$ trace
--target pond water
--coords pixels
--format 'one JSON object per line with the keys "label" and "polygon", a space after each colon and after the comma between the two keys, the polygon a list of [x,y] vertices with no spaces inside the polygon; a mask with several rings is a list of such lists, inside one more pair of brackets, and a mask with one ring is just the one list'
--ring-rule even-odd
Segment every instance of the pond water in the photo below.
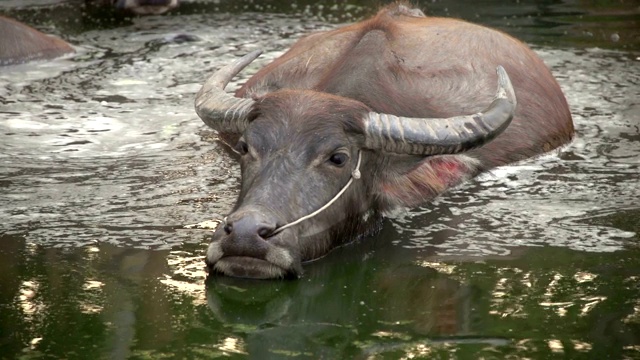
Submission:
{"label": "pond water", "polygon": [[640,359],[640,9],[631,2],[581,1],[424,1],[429,14],[460,17],[499,28],[529,42],[551,68],[569,100],[577,129],[576,140],[561,151],[493,171],[465,184],[430,204],[386,221],[380,234],[338,249],[322,259],[306,265],[304,277],[296,281],[254,281],[206,277],[203,260],[210,232],[183,228],[205,220],[219,221],[231,209],[238,189],[239,167],[215,140],[217,135],[198,119],[193,109],[193,96],[209,73],[238,56],[261,47],[265,52],[230,88],[236,87],[307,32],[329,29],[374,13],[376,0],[317,4],[313,1],[185,1],[179,11],[166,16],[129,19],[70,1],[0,1],[0,11],[76,44],[79,54],[50,62],[0,68],[0,358],[289,358],[361,359],[440,358],[547,358]]}

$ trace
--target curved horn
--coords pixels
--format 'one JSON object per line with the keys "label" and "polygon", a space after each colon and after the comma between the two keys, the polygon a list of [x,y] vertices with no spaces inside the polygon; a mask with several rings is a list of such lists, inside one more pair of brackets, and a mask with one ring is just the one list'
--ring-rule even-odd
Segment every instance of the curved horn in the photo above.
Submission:
{"label": "curved horn", "polygon": [[238,98],[225,92],[224,89],[230,80],[262,53],[262,50],[255,50],[232,63],[223,67],[210,76],[196,95],[195,102],[195,110],[199,117],[210,127],[220,132],[237,133],[242,133],[246,128],[248,123],[247,116],[255,101],[248,98]]}
{"label": "curved horn", "polygon": [[498,78],[498,87],[496,95],[493,101],[485,111],[472,115],[438,119],[428,118],[410,118],[373,112],[368,113],[364,119],[366,140],[365,147],[372,149],[378,149],[401,154],[424,155],[453,154],[469,150],[483,145],[493,139],[508,127],[514,115],[516,106],[516,97],[508,75],[502,66],[498,66],[497,70]]}

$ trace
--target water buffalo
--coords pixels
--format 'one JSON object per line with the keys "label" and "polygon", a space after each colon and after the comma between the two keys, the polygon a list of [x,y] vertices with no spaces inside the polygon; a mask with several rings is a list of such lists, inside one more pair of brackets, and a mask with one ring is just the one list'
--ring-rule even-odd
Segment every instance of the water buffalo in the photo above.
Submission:
{"label": "water buffalo", "polygon": [[206,81],[194,100],[197,114],[240,154],[242,181],[237,204],[215,232],[205,256],[210,272],[239,277],[266,278],[299,277],[303,262],[321,257],[334,247],[375,231],[382,217],[395,210],[419,205],[485,170],[549,151],[569,141],[573,133],[573,123],[565,97],[553,76],[536,54],[521,42],[501,32],[458,20],[430,17],[403,3],[395,3],[384,8],[371,19],[334,30],[312,34],[301,39],[287,52],[254,75],[232,96],[224,91],[226,83],[260,54],[254,52],[217,71]]}
{"label": "water buffalo", "polygon": [[[29,26],[10,18],[0,15],[0,66],[18,64],[36,60],[47,60],[74,52],[73,47],[64,41],[47,35]],[[170,10],[178,6],[178,0],[85,0],[86,4],[92,6],[112,6],[121,11],[139,15],[160,14]]]}
{"label": "water buffalo", "polygon": [[63,40],[49,36],[39,31],[10,18],[0,16],[0,51],[0,66],[16,64],[34,60],[43,60],[50,59],[74,52],[73,48]]}

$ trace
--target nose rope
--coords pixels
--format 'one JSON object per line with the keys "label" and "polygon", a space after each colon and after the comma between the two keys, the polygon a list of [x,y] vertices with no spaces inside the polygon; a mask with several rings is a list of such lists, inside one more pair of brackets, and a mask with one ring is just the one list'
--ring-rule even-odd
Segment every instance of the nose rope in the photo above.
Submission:
{"label": "nose rope", "polygon": [[326,209],[339,199],[342,194],[346,191],[353,182],[354,179],[360,179],[361,175],[359,168],[361,163],[361,150],[358,150],[358,158],[356,168],[352,171],[350,179],[344,187],[328,202],[323,206],[317,210],[290,223],[284,225],[280,227],[276,228],[270,236],[276,235],[285,229],[296,225],[317,215]]}
{"label": "nose rope", "polygon": [[[292,227],[319,214],[320,213],[325,210],[340,198],[341,195],[347,190],[354,180],[360,179],[361,175],[359,168],[361,163],[361,149],[358,152],[358,158],[356,168],[351,172],[351,176],[349,180],[341,190],[328,202],[323,206],[317,210],[292,222],[279,227],[274,230],[269,236],[273,236],[279,233],[287,228]],[[224,217],[223,221],[226,225],[227,219],[228,218]]]}

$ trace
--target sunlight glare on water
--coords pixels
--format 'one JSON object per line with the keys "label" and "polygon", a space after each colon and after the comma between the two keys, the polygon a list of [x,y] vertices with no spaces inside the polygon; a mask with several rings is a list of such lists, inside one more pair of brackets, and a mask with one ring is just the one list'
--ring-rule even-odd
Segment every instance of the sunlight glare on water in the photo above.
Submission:
{"label": "sunlight glare on water", "polygon": [[[174,231],[184,225],[222,216],[230,208],[237,181],[237,167],[212,141],[213,133],[205,128],[193,110],[193,96],[211,70],[257,47],[259,42],[267,49],[277,46],[279,50],[266,53],[230,85],[231,89],[283,50],[276,30],[285,21],[275,15],[263,32],[236,29],[237,19],[220,16],[206,17],[194,15],[186,22],[193,25],[184,28],[184,20],[140,18],[131,27],[86,32],[80,40],[122,55],[95,60],[102,52],[83,54],[76,63],[59,68],[42,80],[42,64],[22,65],[15,70],[34,68],[30,81],[16,82],[15,72],[0,73],[0,81],[7,95],[2,111],[6,120],[0,125],[5,140],[2,144],[3,173],[9,176],[8,186],[11,190],[2,194],[3,231],[16,234],[25,232],[29,241],[58,246],[79,246],[96,241],[150,248],[169,248],[184,241],[200,241],[202,232]],[[189,34],[189,41],[175,43],[171,41],[181,31]],[[237,37],[252,38],[250,42],[237,43]],[[212,25],[220,30],[217,36],[209,32]],[[178,208],[193,208],[182,213]],[[29,196],[36,190],[40,196]],[[310,29],[316,25],[304,25]]]}

